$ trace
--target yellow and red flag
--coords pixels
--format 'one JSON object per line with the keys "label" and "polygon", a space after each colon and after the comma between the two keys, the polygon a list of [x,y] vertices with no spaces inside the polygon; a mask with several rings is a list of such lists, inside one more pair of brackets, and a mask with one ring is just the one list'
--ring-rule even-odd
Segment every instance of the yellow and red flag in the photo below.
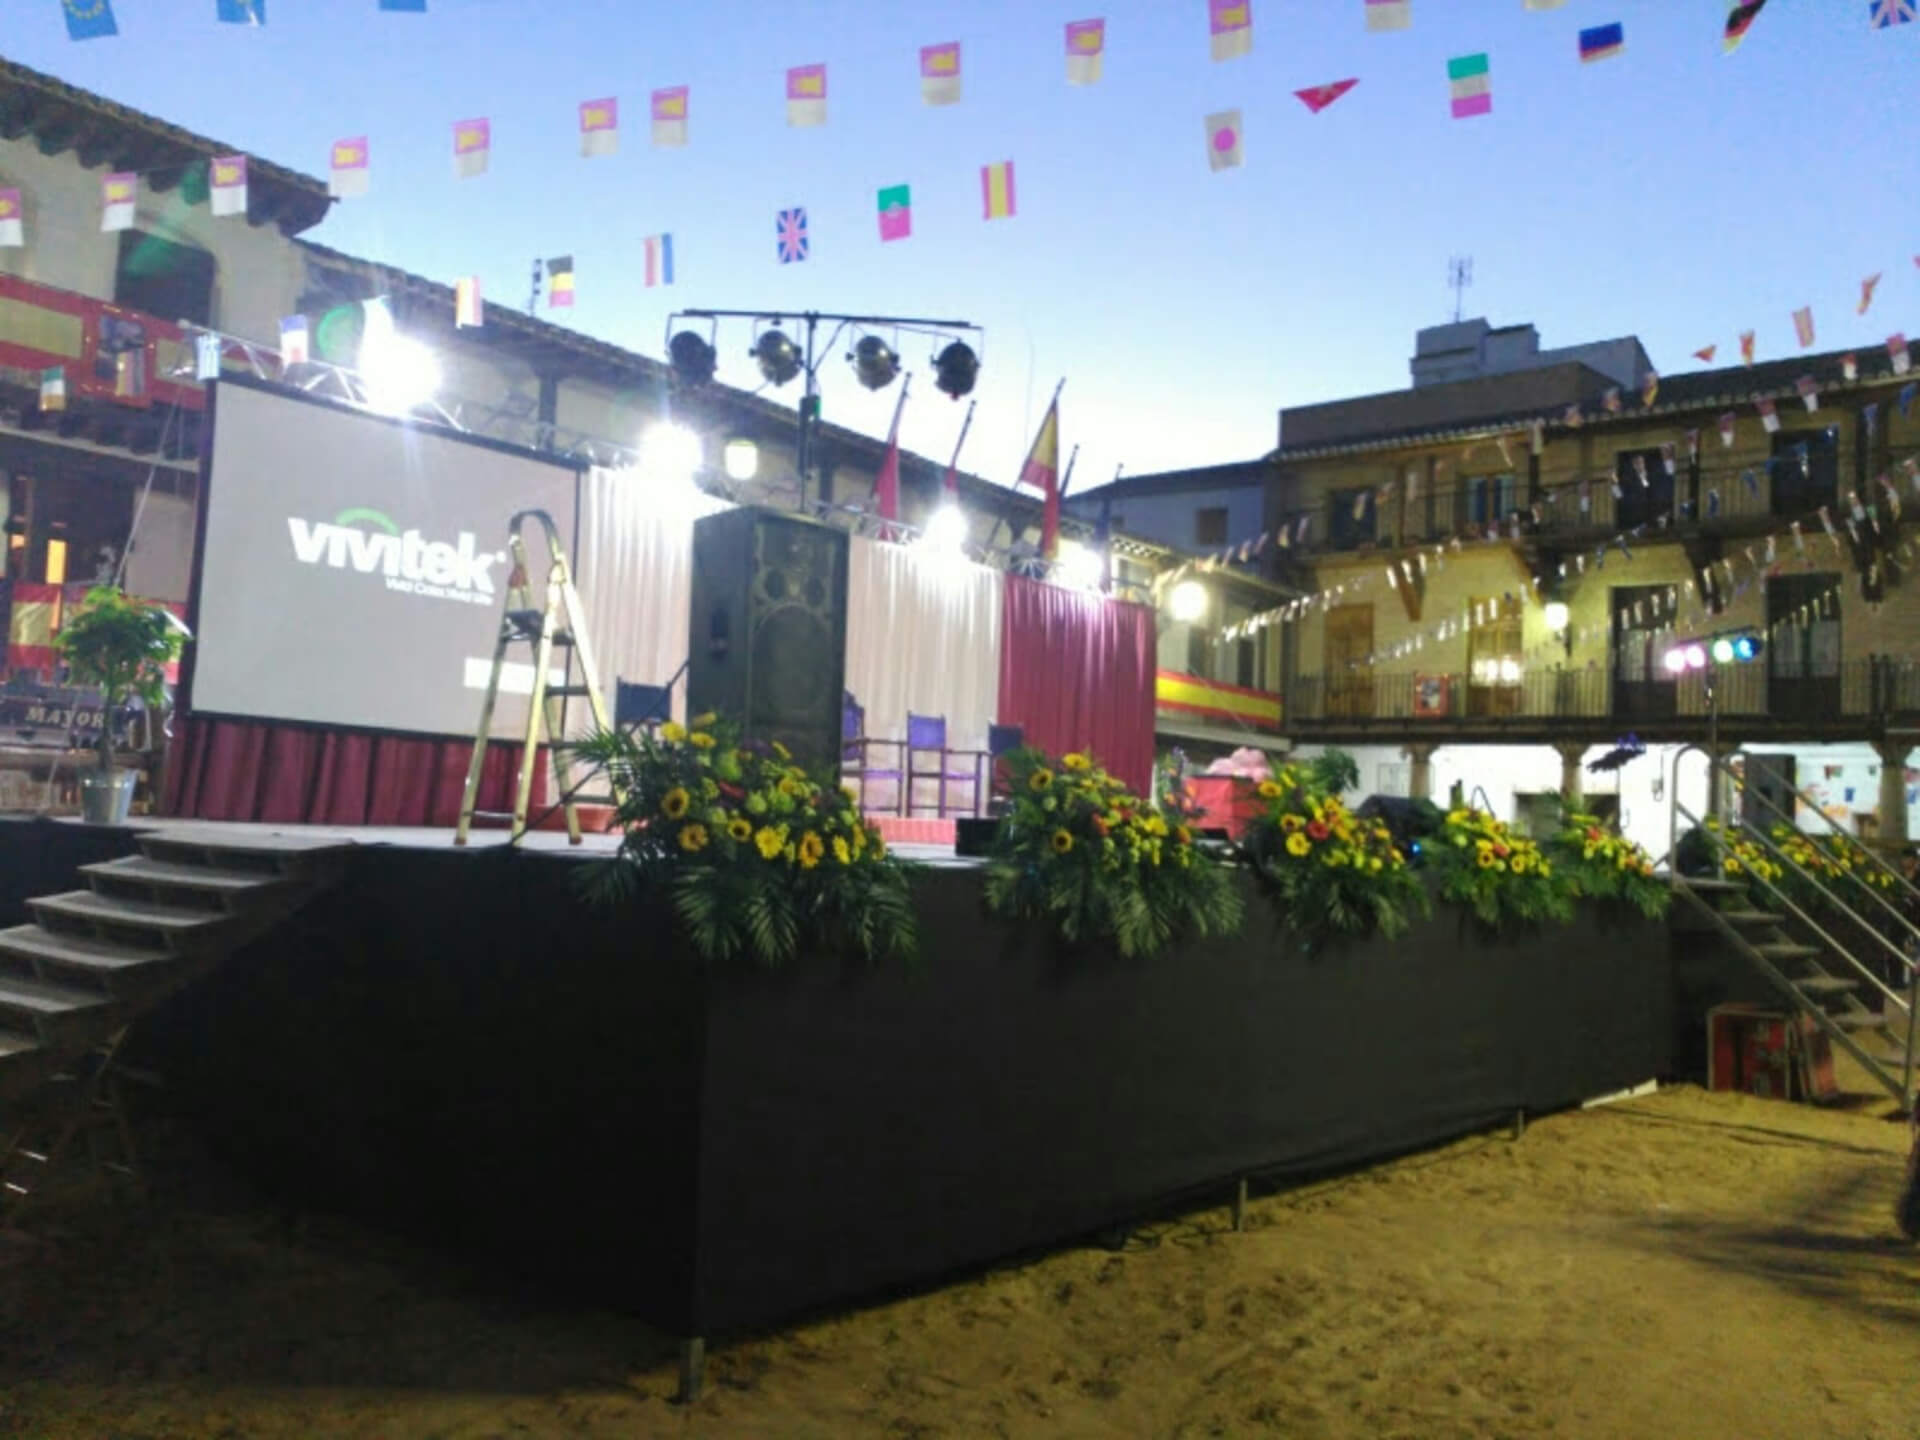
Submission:
{"label": "yellow and red flag", "polygon": [[1043,556],[1051,558],[1057,553],[1060,505],[1059,389],[1055,394],[1020,472],[1018,483],[1038,490],[1044,495],[1041,548]]}

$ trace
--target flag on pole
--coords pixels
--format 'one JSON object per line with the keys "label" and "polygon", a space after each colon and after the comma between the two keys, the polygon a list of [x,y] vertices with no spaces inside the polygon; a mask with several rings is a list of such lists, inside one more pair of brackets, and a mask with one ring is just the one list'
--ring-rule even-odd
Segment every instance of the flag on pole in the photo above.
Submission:
{"label": "flag on pole", "polygon": [[1693,352],[1694,357],[1705,363],[1712,363],[1717,352],[1717,345],[1710,344]]}
{"label": "flag on pole", "polygon": [[1619,21],[1604,25],[1583,29],[1578,34],[1578,47],[1580,60],[1585,64],[1617,56],[1624,51],[1624,35],[1623,26]]}
{"label": "flag on pole", "polygon": [[1448,61],[1448,74],[1451,92],[1451,112],[1453,118],[1460,119],[1489,114],[1491,110],[1489,62],[1486,52],[1456,57]]}
{"label": "flag on pole", "polygon": [[1861,294],[1856,313],[1863,315],[1867,312],[1872,302],[1876,288],[1882,277],[1880,273],[1876,273],[1863,279],[1861,283]]}
{"label": "flag on pole", "polygon": [[484,117],[455,122],[453,129],[453,150],[454,170],[457,178],[471,178],[487,173],[490,156],[490,121]]}
{"label": "flag on pole", "polygon": [[1660,380],[1658,374],[1650,368],[1642,382],[1641,396],[1643,406],[1650,409],[1655,403],[1658,395]]}
{"label": "flag on pole", "polygon": [[1737,49],[1766,0],[1733,0],[1726,22],[1723,35],[1723,54],[1731,54]]}
{"label": "flag on pole", "polygon": [[580,152],[583,157],[609,156],[618,152],[618,101],[615,96],[581,103],[579,107]]}
{"label": "flag on pole", "polygon": [[981,172],[983,203],[983,219],[990,221],[999,218],[1011,218],[1017,214],[1014,168],[1012,160],[983,166]]}
{"label": "flag on pole", "polygon": [[1207,116],[1205,121],[1208,161],[1211,171],[1240,167],[1243,162],[1242,113],[1238,108]]}
{"label": "flag on pole", "polygon": [[898,520],[900,459],[898,436],[899,426],[911,379],[909,375],[904,377],[889,431],[886,450],[876,478],[874,490],[877,512],[880,518],[887,521]]}
{"label": "flag on pole", "polygon": [[293,315],[282,319],[280,323],[280,357],[283,368],[308,363],[310,357],[309,328],[307,318],[303,315]]}
{"label": "flag on pole", "polygon": [[1057,551],[1059,515],[1059,389],[1057,389],[1019,474],[1019,483],[1040,491],[1044,498],[1042,525],[1041,553],[1045,558],[1052,559]]}
{"label": "flag on pole", "polygon": [[115,172],[102,177],[102,199],[103,203],[101,232],[110,232],[130,229],[134,225],[138,191],[138,179],[136,174],[129,172]]}
{"label": "flag on pole", "polygon": [[1792,317],[1798,342],[1801,348],[1808,348],[1814,343],[1815,337],[1814,321],[1810,307],[1803,307],[1792,312]]}
{"label": "flag on pole", "polygon": [[1755,332],[1750,330],[1739,333],[1739,346],[1743,364],[1749,367],[1753,367],[1755,352]]}
{"label": "flag on pole", "polygon": [[1093,19],[1066,23],[1065,30],[1066,69],[1067,81],[1070,85],[1083,86],[1098,83],[1102,76],[1105,41],[1105,19]]}
{"label": "flag on pole", "polygon": [[962,424],[950,462],[945,475],[943,487],[945,492],[950,498],[958,496],[958,461],[973,418],[976,400],[970,400],[968,410]]}
{"label": "flag on pole", "polygon": [[575,288],[574,261],[571,255],[547,259],[546,266],[548,278],[548,308],[570,308],[574,306]]}
{"label": "flag on pole", "polygon": [[1908,342],[1904,334],[1897,333],[1889,337],[1885,344],[1890,358],[1892,373],[1899,375],[1906,375],[1911,367],[1911,361]]}
{"label": "flag on pole", "polygon": [[1317,114],[1329,106],[1358,84],[1358,77],[1294,91],[1295,95],[1309,108],[1310,112]]}
{"label": "flag on pole", "polygon": [[780,264],[804,262],[811,252],[807,213],[803,206],[778,211],[776,226],[777,253]]}
{"label": "flag on pole", "polygon": [[907,184],[880,189],[877,194],[878,221],[880,238],[883,243],[907,239],[912,235],[911,212],[911,189]]}
{"label": "flag on pole", "polygon": [[689,86],[677,86],[653,91],[651,99],[651,139],[654,146],[664,148],[682,147],[687,143],[689,112]]}
{"label": "flag on pole", "polygon": [[217,156],[211,161],[209,172],[209,202],[211,214],[215,217],[245,216],[248,206],[248,185],[247,158],[243,155]]}
{"label": "flag on pole", "polygon": [[64,411],[66,407],[66,382],[64,366],[54,366],[41,372],[39,392],[39,407],[41,411]]}
{"label": "flag on pole", "polygon": [[266,0],[217,0],[217,20],[223,23],[262,26],[266,23]]}
{"label": "flag on pole", "polygon": [[921,47],[920,56],[921,90],[924,103],[933,106],[957,104],[962,98],[961,51],[958,41]]}
{"label": "flag on pole", "polygon": [[477,328],[484,325],[484,305],[481,282],[477,275],[458,279],[455,285],[455,318],[456,328]]}
{"label": "flag on pole", "polygon": [[1383,32],[1410,29],[1410,0],[1365,0],[1365,27],[1368,32]]}
{"label": "flag on pole", "polygon": [[1757,401],[1756,406],[1767,434],[1777,433],[1780,428],[1780,422],[1777,415],[1774,402],[1769,398],[1762,398]]}
{"label": "flag on pole", "polygon": [[827,118],[827,73],[825,64],[811,64],[790,68],[787,72],[787,123],[790,127],[807,128],[825,125]]}
{"label": "flag on pole", "polygon": [[337,140],[331,148],[330,161],[329,194],[335,198],[350,198],[367,194],[370,187],[369,165],[370,155],[368,140],[363,136]]}
{"label": "flag on pole", "polygon": [[24,245],[23,205],[21,191],[17,188],[0,189],[0,248],[16,248]]}
{"label": "flag on pole", "polygon": [[1211,58],[1217,62],[1241,57],[1250,53],[1252,48],[1252,27],[1251,0],[1209,0],[1210,40]]}
{"label": "flag on pole", "polygon": [[674,285],[674,260],[673,237],[670,232],[646,237],[643,241],[644,269],[644,288]]}
{"label": "flag on pole", "polygon": [[70,40],[76,41],[117,36],[117,25],[110,0],[62,0],[62,7]]}

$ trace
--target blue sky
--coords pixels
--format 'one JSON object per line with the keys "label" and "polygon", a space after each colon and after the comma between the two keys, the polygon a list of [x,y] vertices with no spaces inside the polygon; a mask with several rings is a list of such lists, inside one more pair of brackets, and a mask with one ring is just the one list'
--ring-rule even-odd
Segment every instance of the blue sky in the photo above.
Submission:
{"label": "blue sky", "polygon": [[[1920,74],[1920,24],[1873,32],[1864,0],[1772,0],[1734,57],[1719,53],[1726,0],[1575,0],[1541,13],[1516,0],[1413,0],[1410,31],[1366,34],[1362,0],[1256,0],[1254,53],[1224,64],[1209,61],[1205,0],[431,0],[427,16],[379,14],[373,0],[271,0],[264,30],[214,24],[215,0],[116,0],[118,39],[70,44],[56,0],[10,0],[7,56],[295,168],[322,175],[332,139],[367,133],[373,148],[372,195],[339,205],[312,238],[444,280],[477,272],[492,303],[524,304],[531,258],[572,252],[579,297],[565,324],[657,356],[674,306],[843,310],[971,319],[987,328],[980,405],[963,463],[996,479],[1013,475],[1056,379],[1065,376],[1064,440],[1082,445],[1076,489],[1128,473],[1246,458],[1272,445],[1278,407],[1404,387],[1415,328],[1449,319],[1448,255],[1474,256],[1468,313],[1537,324],[1548,347],[1635,332],[1664,374],[1697,367],[1689,352],[1756,329],[1761,359],[1793,350],[1792,309],[1814,306],[1821,347],[1876,344],[1897,328],[1920,334],[1920,216],[1911,136],[1898,119]],[[908,446],[944,457],[965,411],[934,392],[922,341],[900,346],[918,376],[902,429]],[[894,396],[861,391],[836,356],[822,368],[828,419],[883,434]],[[784,126],[784,70],[814,60],[830,65],[831,122],[821,130]],[[1097,14],[1109,20],[1104,80],[1089,89],[1064,84],[1063,23]],[[918,98],[918,47],[955,38],[964,44],[965,101],[933,109]],[[1489,53],[1494,114],[1457,123],[1447,116],[1447,58]],[[622,100],[622,151],[614,158],[578,158],[577,103],[611,93]],[[692,86],[689,147],[651,150],[644,127],[650,91]],[[1214,175],[1205,162],[1203,116],[1237,105],[1245,112],[1246,166]],[[462,183],[451,174],[451,122],[474,115],[493,121],[492,172]],[[814,257],[784,268],[774,259],[774,213],[797,203],[810,211]],[[1019,217],[981,222],[979,166],[1016,162]],[[910,183],[916,234],[906,243],[878,243],[875,191]],[[647,291],[638,282],[641,237],[675,234],[679,285]],[[1626,27],[1622,57],[1580,65],[1576,32],[1617,19]],[[1351,75],[1360,86],[1316,117],[1291,92]],[[757,385],[739,326],[722,332],[723,378]],[[1860,278],[1886,272],[1872,312],[1854,315]]]}

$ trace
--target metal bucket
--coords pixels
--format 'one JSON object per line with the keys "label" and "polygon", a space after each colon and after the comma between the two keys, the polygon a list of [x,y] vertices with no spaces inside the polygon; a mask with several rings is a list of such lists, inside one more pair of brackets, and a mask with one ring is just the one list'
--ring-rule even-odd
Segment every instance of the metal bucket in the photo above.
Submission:
{"label": "metal bucket", "polygon": [[91,770],[82,772],[79,778],[82,818],[86,823],[100,825],[123,825],[127,822],[137,780],[137,771],[115,769],[110,771]]}

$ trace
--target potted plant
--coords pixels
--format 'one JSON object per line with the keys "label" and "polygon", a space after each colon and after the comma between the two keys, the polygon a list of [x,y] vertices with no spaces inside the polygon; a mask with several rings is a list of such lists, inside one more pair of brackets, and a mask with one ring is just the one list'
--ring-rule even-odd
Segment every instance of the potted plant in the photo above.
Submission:
{"label": "potted plant", "polygon": [[129,700],[138,697],[152,715],[164,705],[165,668],[179,656],[185,632],[164,608],[126,596],[117,586],[91,588],[81,607],[60,630],[56,644],[75,683],[98,687],[102,693],[102,723],[96,770],[81,776],[82,815],[89,824],[122,824],[129,814],[136,773],[115,767],[117,722]]}

